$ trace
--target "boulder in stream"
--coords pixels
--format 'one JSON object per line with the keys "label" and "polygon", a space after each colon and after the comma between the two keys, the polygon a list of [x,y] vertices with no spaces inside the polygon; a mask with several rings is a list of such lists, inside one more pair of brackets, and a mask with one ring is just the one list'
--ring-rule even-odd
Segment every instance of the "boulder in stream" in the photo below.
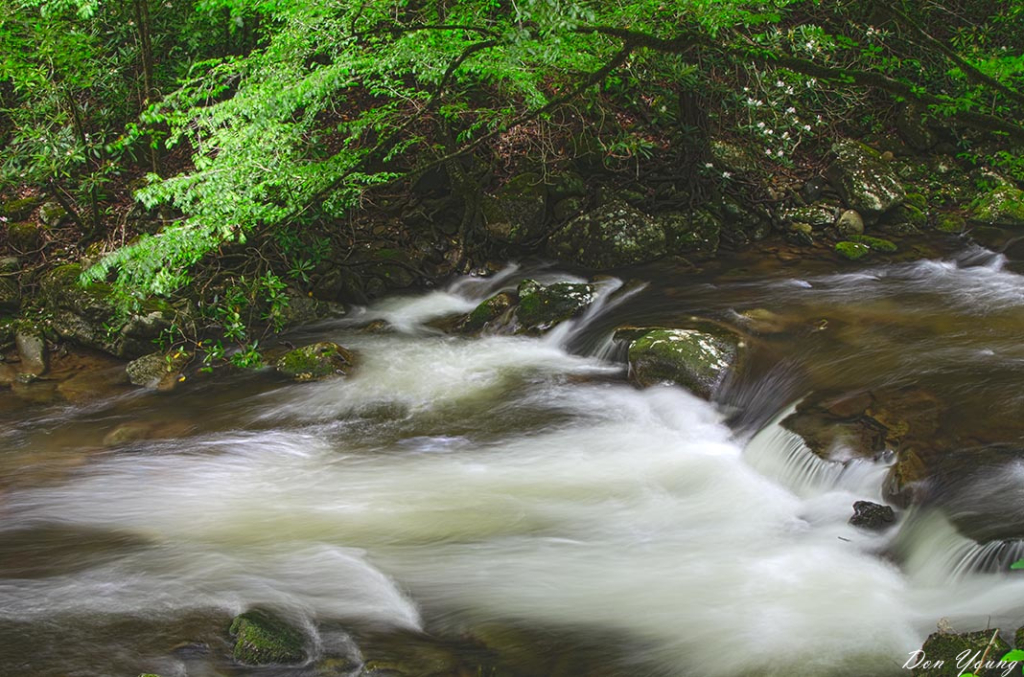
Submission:
{"label": "boulder in stream", "polygon": [[704,327],[700,329],[652,329],[633,339],[629,345],[628,354],[630,379],[639,386],[646,387],[660,383],[674,383],[705,399],[710,399],[729,371],[739,361],[744,344],[740,337],[723,329]]}
{"label": "boulder in stream", "polygon": [[290,351],[278,359],[275,365],[276,370],[283,375],[300,382],[322,380],[330,377],[348,375],[355,363],[355,357],[352,352],[332,342],[320,342]]}
{"label": "boulder in stream", "polygon": [[521,282],[517,290],[519,301],[514,312],[518,327],[517,333],[536,335],[542,333],[567,320],[582,314],[595,298],[595,289],[593,285],[582,283],[559,282],[546,286],[529,279]]}
{"label": "boulder in stream", "polygon": [[456,328],[459,333],[475,333],[481,331],[485,326],[501,317],[517,304],[518,298],[516,294],[508,292],[500,292],[482,302],[471,312],[460,321]]}
{"label": "boulder in stream", "polygon": [[878,531],[886,529],[895,522],[895,511],[890,507],[867,501],[858,501],[853,504],[854,513],[849,520],[849,524],[866,529]]}
{"label": "boulder in stream", "polygon": [[291,626],[277,615],[263,609],[253,609],[235,617],[229,629],[229,633],[235,640],[232,656],[236,660],[247,665],[291,664],[300,663],[306,660],[305,640],[301,632]]}

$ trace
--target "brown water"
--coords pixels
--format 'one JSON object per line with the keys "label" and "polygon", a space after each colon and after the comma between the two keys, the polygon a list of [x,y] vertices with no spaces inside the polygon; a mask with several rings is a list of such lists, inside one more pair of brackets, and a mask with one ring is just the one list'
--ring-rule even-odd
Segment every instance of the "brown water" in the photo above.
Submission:
{"label": "brown water", "polygon": [[[1004,569],[1017,547],[1004,541],[1024,518],[1021,448],[1024,293],[1018,262],[979,247],[942,258],[861,266],[806,262],[798,267],[736,259],[696,275],[665,265],[622,272],[623,281],[605,280],[596,310],[545,339],[444,337],[428,321],[461,310],[527,274],[549,280],[568,277],[554,270],[511,270],[496,280],[463,279],[444,291],[385,302],[343,320],[304,329],[290,340],[330,339],[357,350],[363,363],[351,379],[315,384],[284,384],[266,373],[198,378],[170,397],[126,391],[86,403],[20,407],[10,392],[0,399],[0,675],[358,675],[362,660],[398,654],[410,674],[483,674],[481,664],[501,675],[894,675],[942,616],[963,631],[1000,623],[1009,631],[1024,623],[1024,579]],[[918,450],[935,471],[925,507],[902,513],[900,527],[880,536],[847,525],[853,500],[881,500],[893,453],[866,456],[839,443],[830,463],[776,423],[804,395],[913,392],[939,453]],[[671,387],[635,390],[626,383],[621,348],[609,339],[615,325],[674,324],[695,314],[747,331],[754,353],[746,371],[723,387],[714,406]],[[254,605],[271,606],[303,626],[313,659],[295,668],[246,668],[232,663],[225,629],[232,616]],[[355,324],[384,317],[400,330],[390,336],[360,333]],[[323,660],[345,656],[350,668]]]}

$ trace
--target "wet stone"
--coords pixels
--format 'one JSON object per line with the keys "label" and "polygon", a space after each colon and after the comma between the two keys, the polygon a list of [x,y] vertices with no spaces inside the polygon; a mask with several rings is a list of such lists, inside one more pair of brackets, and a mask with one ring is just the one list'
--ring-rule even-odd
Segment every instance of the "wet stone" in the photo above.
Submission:
{"label": "wet stone", "polygon": [[871,530],[883,530],[895,523],[895,513],[892,508],[867,501],[858,501],[853,504],[854,513],[848,522],[855,526]]}

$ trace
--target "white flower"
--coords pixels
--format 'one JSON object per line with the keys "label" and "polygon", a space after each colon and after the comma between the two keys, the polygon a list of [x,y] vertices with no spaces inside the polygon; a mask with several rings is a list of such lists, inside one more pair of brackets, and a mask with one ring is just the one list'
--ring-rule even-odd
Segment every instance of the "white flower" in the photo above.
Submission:
{"label": "white flower", "polygon": [[732,173],[727,171],[722,172],[722,177],[725,179],[729,179],[732,177]]}
{"label": "white flower", "polygon": [[769,128],[765,130],[765,134],[768,135],[773,135],[773,130]]}
{"label": "white flower", "polygon": [[777,80],[776,83],[776,87],[781,88],[785,86],[785,83],[781,80]]}
{"label": "white flower", "polygon": [[804,131],[809,131],[811,130],[811,126],[807,124],[804,124],[803,127]]}
{"label": "white flower", "polygon": [[713,163],[709,162],[708,162],[703,166],[708,169],[714,168],[713,167]]}
{"label": "white flower", "polygon": [[790,136],[788,130],[781,135],[781,138],[785,140],[790,138],[788,137]]}
{"label": "white flower", "polygon": [[790,107],[786,109],[786,113],[789,114],[793,114],[797,111],[796,110],[794,107]]}
{"label": "white flower", "polygon": [[762,129],[765,127],[765,123],[762,121],[761,121],[757,123],[757,127],[760,129]]}
{"label": "white flower", "polygon": [[782,156],[783,158],[784,151],[781,149],[779,149],[776,153],[777,156],[781,158]]}

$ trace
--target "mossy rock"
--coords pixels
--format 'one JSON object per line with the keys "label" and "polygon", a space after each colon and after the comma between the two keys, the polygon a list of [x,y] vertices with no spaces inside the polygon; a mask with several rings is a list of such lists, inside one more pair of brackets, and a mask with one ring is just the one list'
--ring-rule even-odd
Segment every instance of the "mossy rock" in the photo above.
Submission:
{"label": "mossy rock", "polygon": [[884,160],[882,154],[863,144],[852,140],[842,140],[831,147],[835,158],[826,171],[827,177],[850,208],[861,214],[868,223],[876,221],[881,215],[905,200],[906,192],[891,164]]}
{"label": "mossy rock", "polygon": [[236,639],[232,654],[235,660],[248,665],[293,664],[304,662],[307,658],[303,635],[276,615],[264,610],[250,610],[236,617],[229,628],[230,635]]}
{"label": "mossy rock", "polygon": [[661,214],[655,219],[665,233],[667,252],[672,253],[682,253],[695,252],[713,254],[718,250],[721,238],[722,222],[718,217],[703,209],[697,209],[688,212]]}
{"label": "mossy rock", "polygon": [[859,242],[845,241],[835,244],[835,251],[841,257],[851,261],[856,261],[862,259],[870,253],[871,249],[868,245]]}
{"label": "mossy rock", "polygon": [[517,291],[519,302],[514,312],[518,327],[517,332],[536,335],[542,333],[567,320],[582,314],[595,298],[593,285],[586,284],[562,282],[544,286],[533,280],[523,280]]}
{"label": "mossy rock", "polygon": [[[999,664],[1000,659],[1011,649],[998,634],[993,641],[994,630],[982,630],[958,634],[937,632],[930,635],[922,646],[923,655],[917,654],[910,666],[913,677],[958,677],[967,672],[972,672],[979,677],[991,677],[1002,674],[1007,668],[1007,664]],[[986,666],[978,670],[976,663],[982,656],[986,655]],[[965,652],[968,657],[976,656],[969,667],[962,658]]]}
{"label": "mossy rock", "polygon": [[824,228],[833,225],[836,219],[835,209],[831,206],[819,205],[810,205],[790,210],[786,214],[786,219],[792,223],[807,224],[814,228]]}
{"label": "mossy rock", "polygon": [[857,235],[848,237],[848,241],[866,245],[873,251],[885,253],[893,253],[899,250],[897,245],[890,240],[864,235]]}
{"label": "mossy rock", "polygon": [[456,330],[461,333],[475,333],[481,331],[487,324],[496,320],[506,314],[518,301],[517,295],[509,292],[500,292],[482,302],[457,325]]}
{"label": "mossy rock", "polygon": [[963,216],[957,213],[947,213],[939,216],[936,222],[936,229],[942,232],[953,234],[960,234],[964,232],[967,226],[967,221]]}
{"label": "mossy rock", "polygon": [[277,360],[275,367],[278,372],[294,380],[302,382],[319,380],[349,374],[356,361],[352,352],[332,342],[320,342],[290,351]]}
{"label": "mossy rock", "polygon": [[739,361],[744,344],[737,335],[724,331],[714,331],[710,329],[654,329],[633,340],[628,349],[630,379],[639,386],[646,387],[660,383],[674,383],[705,399],[709,399],[728,373]]}
{"label": "mossy rock", "polygon": [[11,221],[20,221],[29,218],[32,213],[41,203],[42,199],[38,197],[29,197],[5,202],[0,208],[0,215]]}
{"label": "mossy rock", "polygon": [[617,199],[571,220],[549,238],[547,249],[549,255],[560,260],[599,270],[609,269],[652,261],[666,254],[666,236],[662,227],[652,217]]}
{"label": "mossy rock", "polygon": [[1011,227],[1024,227],[1024,191],[1008,184],[1002,184],[977,198],[971,205],[967,218],[970,222],[988,225]]}
{"label": "mossy rock", "polygon": [[7,234],[8,240],[13,248],[20,252],[28,252],[36,249],[42,244],[42,228],[37,224],[30,222],[12,222],[7,224]]}

